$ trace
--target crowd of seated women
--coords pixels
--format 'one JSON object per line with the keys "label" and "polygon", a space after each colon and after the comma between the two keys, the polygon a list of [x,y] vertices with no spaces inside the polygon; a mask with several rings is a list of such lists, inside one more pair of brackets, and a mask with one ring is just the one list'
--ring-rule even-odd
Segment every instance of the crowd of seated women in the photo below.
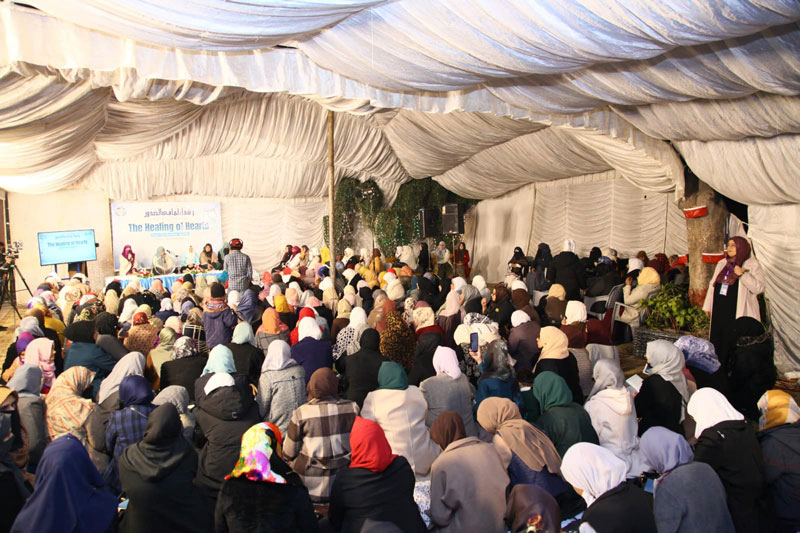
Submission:
{"label": "crowd of seated women", "polygon": [[[730,360],[721,361],[711,341],[690,337],[647,344],[648,373],[638,392],[628,385],[612,349],[607,324],[589,317],[580,296],[599,283],[604,290],[620,281],[616,254],[594,251],[582,261],[569,243],[552,259],[547,245],[541,245],[534,261],[516,252],[507,281],[491,288],[481,275],[441,279],[427,270],[427,263],[406,250],[409,262],[384,263],[379,250],[345,251],[332,277],[319,251],[289,246],[279,266],[254,278],[244,292],[230,290],[214,280],[188,274],[168,289],[157,282],[144,291],[134,279],[94,291],[80,275],[67,283],[50,276],[38,288],[5,356],[0,392],[0,528],[17,532],[70,531],[442,531],[463,532],[796,531],[800,526],[800,412],[794,399],[763,375],[745,382],[744,391],[731,392],[742,359],[772,357],[768,336],[746,317],[737,317],[725,338]],[[660,267],[639,265],[638,288],[670,273],[667,260]],[[550,296],[540,304],[532,296],[545,286]]]}

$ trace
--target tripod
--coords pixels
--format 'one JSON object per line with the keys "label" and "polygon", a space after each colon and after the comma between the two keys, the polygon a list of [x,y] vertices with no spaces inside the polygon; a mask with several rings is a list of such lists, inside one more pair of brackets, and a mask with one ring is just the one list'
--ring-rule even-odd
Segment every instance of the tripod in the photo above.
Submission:
{"label": "tripod", "polygon": [[[13,261],[0,265],[0,275],[2,275],[2,281],[0,287],[0,311],[5,301],[10,304],[17,317],[22,318],[17,306],[16,293],[16,288],[14,272],[18,274],[29,294],[32,296],[32,293],[24,277],[15,262]],[[16,327],[16,319],[14,316],[14,324]]]}

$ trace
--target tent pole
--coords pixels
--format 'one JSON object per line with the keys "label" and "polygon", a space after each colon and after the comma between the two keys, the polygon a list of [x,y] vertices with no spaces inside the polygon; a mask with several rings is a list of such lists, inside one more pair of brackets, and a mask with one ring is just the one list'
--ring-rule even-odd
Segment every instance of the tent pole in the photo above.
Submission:
{"label": "tent pole", "polygon": [[328,133],[327,137],[328,151],[328,191],[329,213],[328,221],[329,227],[329,242],[330,260],[329,269],[333,280],[335,280],[336,268],[335,270],[334,223],[334,128],[334,112],[328,109],[327,122],[327,127]]}

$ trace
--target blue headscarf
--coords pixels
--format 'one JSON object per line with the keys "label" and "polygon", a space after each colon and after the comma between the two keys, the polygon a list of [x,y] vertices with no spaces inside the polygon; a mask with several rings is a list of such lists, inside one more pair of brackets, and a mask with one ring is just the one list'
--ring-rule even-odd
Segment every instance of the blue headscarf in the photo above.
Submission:
{"label": "blue headscarf", "polygon": [[240,322],[234,329],[231,342],[237,344],[249,344],[255,346],[255,339],[252,327],[248,322]]}
{"label": "blue headscarf", "polygon": [[687,366],[694,367],[711,374],[715,373],[720,368],[721,364],[715,352],[714,346],[710,341],[692,336],[682,336],[673,344],[684,353]]}
{"label": "blue headscarf", "polygon": [[86,450],[79,440],[72,435],[65,435],[57,439],[47,446],[38,465],[35,480],[35,490],[16,518],[12,531],[61,531],[68,525],[69,530],[78,533],[91,533],[108,530],[117,512],[117,498],[104,489],[105,483],[92,462]]}
{"label": "blue headscarf", "polygon": [[693,460],[693,451],[684,437],[661,426],[654,426],[646,431],[640,439],[639,448],[646,462],[658,472],[664,474],[669,472],[676,468]]}
{"label": "blue headscarf", "polygon": [[236,373],[236,369],[231,350],[223,345],[220,344],[214,347],[209,354],[208,360],[202,372],[201,376],[211,373],[225,373],[232,374]]}
{"label": "blue headscarf", "polygon": [[139,375],[131,375],[123,378],[118,389],[119,395],[119,402],[122,407],[126,407],[136,405],[149,405],[152,401],[154,397],[153,391],[147,379]]}

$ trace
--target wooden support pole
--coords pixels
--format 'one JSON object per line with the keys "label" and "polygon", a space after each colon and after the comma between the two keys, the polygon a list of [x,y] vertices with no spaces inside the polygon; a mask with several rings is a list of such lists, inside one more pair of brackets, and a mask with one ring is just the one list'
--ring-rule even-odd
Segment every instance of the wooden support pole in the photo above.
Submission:
{"label": "wooden support pole", "polygon": [[334,184],[335,180],[334,167],[334,111],[328,110],[327,124],[328,128],[328,171],[329,215],[328,219],[329,231],[329,240],[330,262],[329,267],[331,276],[334,281],[336,272],[335,266],[334,225]]}

